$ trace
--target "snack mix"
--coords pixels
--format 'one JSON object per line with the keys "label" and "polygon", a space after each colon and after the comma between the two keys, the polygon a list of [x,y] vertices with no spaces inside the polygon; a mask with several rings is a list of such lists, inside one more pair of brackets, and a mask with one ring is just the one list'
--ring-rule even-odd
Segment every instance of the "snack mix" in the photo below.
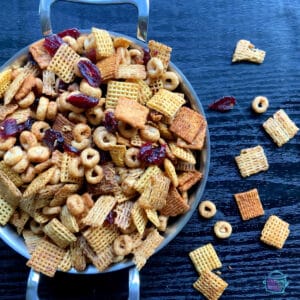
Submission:
{"label": "snack mix", "polygon": [[180,87],[180,77],[169,69],[172,48],[155,41],[149,41],[147,50],[123,37],[114,37],[104,30],[93,27],[90,34],[82,34],[76,29],[70,29],[47,37],[31,45],[25,62],[21,65],[12,65],[1,72],[0,77],[0,158],[0,224],[4,226],[9,223],[15,226],[18,234],[23,235],[30,257],[27,265],[49,276],[53,276],[57,270],[67,271],[72,267],[82,272],[90,262],[101,272],[117,262],[132,258],[140,270],[163,240],[169,219],[185,213],[189,210],[188,192],[202,178],[197,161],[204,144],[207,124],[205,118],[191,107]]}

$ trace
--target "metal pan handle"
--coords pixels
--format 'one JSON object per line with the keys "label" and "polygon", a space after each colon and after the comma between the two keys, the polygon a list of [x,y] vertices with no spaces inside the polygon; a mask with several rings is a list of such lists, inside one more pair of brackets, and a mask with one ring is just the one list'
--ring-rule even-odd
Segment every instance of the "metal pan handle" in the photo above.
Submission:
{"label": "metal pan handle", "polygon": [[[131,4],[137,7],[138,11],[137,37],[139,39],[145,42],[147,39],[147,34],[149,18],[149,0],[62,0],[65,1],[78,3],[93,4]],[[59,0],[40,0],[39,11],[41,23],[42,32],[44,36],[52,35],[51,16],[51,5]]]}
{"label": "metal pan handle", "polygon": [[[129,274],[128,291],[129,289],[128,296],[128,300],[139,300],[140,298],[140,282],[139,271],[135,268],[137,267],[133,267],[129,269]],[[38,293],[38,288],[40,277],[40,273],[38,273],[32,269],[31,269],[28,277],[27,284],[26,296],[26,300],[39,300]]]}

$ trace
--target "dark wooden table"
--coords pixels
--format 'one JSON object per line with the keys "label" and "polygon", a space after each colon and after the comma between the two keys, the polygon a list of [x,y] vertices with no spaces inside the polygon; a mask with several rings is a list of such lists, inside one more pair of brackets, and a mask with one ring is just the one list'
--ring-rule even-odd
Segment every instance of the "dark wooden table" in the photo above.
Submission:
{"label": "dark wooden table", "polygon": [[[300,127],[300,2],[296,0],[243,1],[239,0],[226,1],[220,0],[209,1],[193,0],[186,1],[174,0],[167,1],[151,0],[149,37],[169,45],[173,48],[172,61],[184,72],[199,96],[205,109],[210,131],[212,156],[209,177],[203,199],[211,199],[217,204],[218,212],[214,219],[207,221],[200,218],[197,212],[178,236],[167,247],[151,258],[141,273],[141,299],[198,299],[203,297],[191,286],[198,276],[188,256],[190,251],[209,242],[213,243],[223,264],[222,277],[230,284],[223,295],[223,299],[300,299],[300,134],[279,149],[262,129],[262,123],[278,109],[283,108],[295,122]],[[127,299],[127,270],[116,273],[83,277],[58,273],[53,279],[42,277],[40,288],[40,299]],[[69,27],[88,28],[95,26],[134,36],[137,17],[135,8],[127,5],[115,6],[94,6],[60,2],[54,5],[52,16],[55,32]],[[1,2],[0,19],[0,63],[2,64],[18,50],[41,37],[37,0],[11,1]],[[0,241],[0,299],[24,299],[28,269],[25,265],[26,260]],[[243,179],[239,174],[234,158],[243,148],[252,147],[259,144],[264,147],[270,166],[268,171]],[[262,244],[259,239],[264,223],[272,213],[290,223],[291,233],[283,249],[276,250]],[[257,187],[265,210],[265,216],[245,222],[241,220],[233,195]],[[261,66],[247,63],[231,65],[231,58],[236,43],[241,38],[248,39],[267,52],[265,61]],[[288,277],[289,285],[283,294],[275,295],[266,291],[263,282],[270,272],[278,270]],[[230,113],[223,113],[208,111],[208,104],[224,95],[234,95],[238,103]],[[220,241],[213,236],[212,227],[217,220],[227,220],[233,225],[233,233],[229,240]],[[270,106],[264,115],[256,115],[251,111],[250,104],[254,96],[263,94],[269,98]]]}

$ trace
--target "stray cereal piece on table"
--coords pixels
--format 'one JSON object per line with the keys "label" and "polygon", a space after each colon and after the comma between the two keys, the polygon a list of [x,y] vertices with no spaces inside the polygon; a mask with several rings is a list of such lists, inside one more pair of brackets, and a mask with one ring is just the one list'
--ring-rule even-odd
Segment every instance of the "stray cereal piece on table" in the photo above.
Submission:
{"label": "stray cereal piece on table", "polygon": [[271,117],[264,122],[263,126],[265,130],[270,136],[277,145],[279,147],[280,147],[286,143],[296,135],[299,130],[299,129],[295,124],[289,117],[283,109],[281,109],[274,113],[273,118]]}
{"label": "stray cereal piece on table", "polygon": [[241,216],[244,221],[264,215],[264,211],[258,192],[259,191],[255,188],[245,192],[234,194],[235,199],[239,209]]}
{"label": "stray cereal piece on table", "polygon": [[267,159],[265,155],[263,147],[262,148],[259,144],[258,146],[241,150],[240,155],[235,157],[236,162],[240,171],[242,177],[247,177],[251,175],[255,174],[259,172],[268,170],[269,166]]}
{"label": "stray cereal piece on table", "polygon": [[199,206],[199,212],[202,217],[208,219],[212,218],[216,213],[217,211],[215,204],[211,201],[207,200],[206,201],[202,201]]}
{"label": "stray cereal piece on table", "polygon": [[263,63],[266,53],[265,51],[257,49],[255,47],[250,41],[244,40],[242,39],[237,42],[235,51],[233,55],[232,62],[235,62],[246,61],[260,64]]}
{"label": "stray cereal piece on table", "polygon": [[220,298],[227,287],[229,285],[224,280],[212,272],[208,270],[205,270],[199,278],[193,285],[193,287],[199,291],[201,293],[209,300],[216,300]]}
{"label": "stray cereal piece on table", "polygon": [[225,239],[230,237],[232,233],[232,227],[230,223],[225,221],[219,221],[215,223],[214,228],[214,232],[217,237],[221,239]]}
{"label": "stray cereal piece on table", "polygon": [[271,215],[265,224],[263,229],[261,233],[261,241],[268,245],[273,246],[279,249],[283,248],[284,245],[286,240],[289,235],[290,231],[289,228],[289,224],[278,217],[274,215]]}
{"label": "stray cereal piece on table", "polygon": [[257,96],[253,99],[252,104],[252,108],[255,112],[260,114],[266,112],[269,106],[269,102],[267,98],[264,96]]}

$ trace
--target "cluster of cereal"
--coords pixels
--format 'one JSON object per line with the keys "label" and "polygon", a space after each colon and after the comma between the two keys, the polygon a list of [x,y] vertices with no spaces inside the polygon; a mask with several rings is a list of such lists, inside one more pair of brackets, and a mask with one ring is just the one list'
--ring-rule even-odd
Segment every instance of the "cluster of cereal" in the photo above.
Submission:
{"label": "cluster of cereal", "polygon": [[149,53],[123,37],[111,37],[107,31],[93,28],[90,34],[66,34],[62,37],[55,35],[32,44],[29,49],[30,55],[26,65],[5,70],[0,75],[0,92],[3,103],[0,107],[0,148],[1,152],[0,173],[0,224],[4,225],[9,222],[17,228],[18,233],[23,235],[31,257],[27,265],[49,276],[53,276],[57,269],[67,271],[72,267],[79,271],[84,270],[89,260],[101,271],[131,255],[138,268],[142,268],[164,238],[160,233],[166,231],[168,218],[183,214],[189,210],[188,190],[203,177],[196,169],[197,152],[203,148],[206,132],[206,122],[203,116],[189,107],[179,87],[180,81],[176,73],[168,71],[171,48],[154,41],[148,42]]}

